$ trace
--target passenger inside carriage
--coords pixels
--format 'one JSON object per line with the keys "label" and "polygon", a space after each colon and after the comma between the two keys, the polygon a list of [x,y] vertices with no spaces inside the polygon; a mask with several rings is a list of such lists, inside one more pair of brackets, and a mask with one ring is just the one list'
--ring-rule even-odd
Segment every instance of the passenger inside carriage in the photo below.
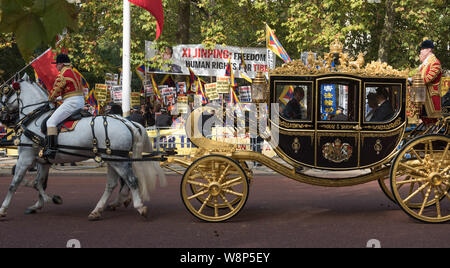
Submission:
{"label": "passenger inside carriage", "polygon": [[302,113],[301,103],[304,98],[305,94],[304,90],[300,87],[296,87],[294,90],[294,97],[290,100],[286,106],[286,107],[283,112],[283,117],[287,119],[294,120],[302,120],[303,118]]}
{"label": "passenger inside carriage", "polygon": [[392,104],[390,100],[389,99],[389,95],[386,89],[384,88],[377,88],[376,93],[376,97],[378,105],[378,106],[375,110],[371,119],[370,118],[370,122],[383,122],[387,121],[393,117],[394,116],[394,112]]}

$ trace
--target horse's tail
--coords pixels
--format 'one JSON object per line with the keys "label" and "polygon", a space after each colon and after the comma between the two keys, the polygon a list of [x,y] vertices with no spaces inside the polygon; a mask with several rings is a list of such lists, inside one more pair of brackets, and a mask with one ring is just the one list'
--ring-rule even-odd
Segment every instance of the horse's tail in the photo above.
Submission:
{"label": "horse's tail", "polygon": [[[138,179],[141,198],[145,201],[148,201],[150,192],[156,188],[156,182],[159,177],[160,186],[165,187],[167,184],[166,177],[164,172],[160,166],[159,162],[155,162],[151,161],[149,162],[143,161],[145,162],[133,162],[133,170]],[[141,158],[142,153],[145,152],[149,153],[152,152],[152,146],[148,135],[144,127],[138,124],[139,129],[135,129],[135,134],[134,132],[136,138],[133,145],[133,158]]]}

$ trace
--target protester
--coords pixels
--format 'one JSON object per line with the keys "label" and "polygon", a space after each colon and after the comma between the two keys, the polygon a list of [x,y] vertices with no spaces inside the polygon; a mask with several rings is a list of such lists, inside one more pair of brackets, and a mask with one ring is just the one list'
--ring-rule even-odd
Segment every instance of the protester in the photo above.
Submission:
{"label": "protester", "polygon": [[172,123],[172,118],[168,113],[166,108],[161,108],[161,114],[155,116],[156,126],[159,127],[170,127]]}
{"label": "protester", "polygon": [[130,120],[138,123],[142,125],[143,126],[145,126],[145,121],[144,117],[141,112],[140,107],[141,106],[134,106],[132,109],[130,116]]}

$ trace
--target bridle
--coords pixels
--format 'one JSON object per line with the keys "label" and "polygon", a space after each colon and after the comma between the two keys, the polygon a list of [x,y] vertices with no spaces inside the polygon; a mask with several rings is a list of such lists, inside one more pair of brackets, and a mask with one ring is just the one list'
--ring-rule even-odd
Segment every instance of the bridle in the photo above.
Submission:
{"label": "bridle", "polygon": [[14,111],[9,108],[10,103],[9,102],[10,98],[16,93],[16,97],[17,107],[20,107],[21,102],[22,102],[19,97],[20,95],[20,85],[18,82],[14,82],[13,87],[9,86],[5,86],[0,93],[0,103],[2,106],[0,114],[0,121],[6,125],[9,125],[13,124],[20,115],[20,110],[18,109]]}
{"label": "bridle", "polygon": [[[48,106],[49,101],[45,101],[33,104],[28,105],[24,105],[20,97],[21,91],[19,82],[14,82],[12,87],[6,86],[1,93],[0,98],[0,103],[2,106],[0,114],[0,118],[3,123],[7,125],[16,124],[20,119],[20,114],[25,116],[24,120],[29,114],[24,114],[24,109],[31,107],[40,105],[44,106]],[[9,102],[10,98],[15,94],[16,98],[15,102],[17,102],[17,110],[10,109],[9,105],[14,104]]]}

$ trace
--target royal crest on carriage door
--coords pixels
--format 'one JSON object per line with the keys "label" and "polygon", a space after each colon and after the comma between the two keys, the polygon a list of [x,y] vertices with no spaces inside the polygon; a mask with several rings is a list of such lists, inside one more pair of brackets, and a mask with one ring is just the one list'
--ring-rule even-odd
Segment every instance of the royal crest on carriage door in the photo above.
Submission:
{"label": "royal crest on carriage door", "polygon": [[327,143],[323,146],[322,151],[324,158],[335,163],[340,163],[346,161],[348,161],[351,157],[353,152],[353,148],[347,143],[342,143],[340,139],[336,139],[333,143]]}

